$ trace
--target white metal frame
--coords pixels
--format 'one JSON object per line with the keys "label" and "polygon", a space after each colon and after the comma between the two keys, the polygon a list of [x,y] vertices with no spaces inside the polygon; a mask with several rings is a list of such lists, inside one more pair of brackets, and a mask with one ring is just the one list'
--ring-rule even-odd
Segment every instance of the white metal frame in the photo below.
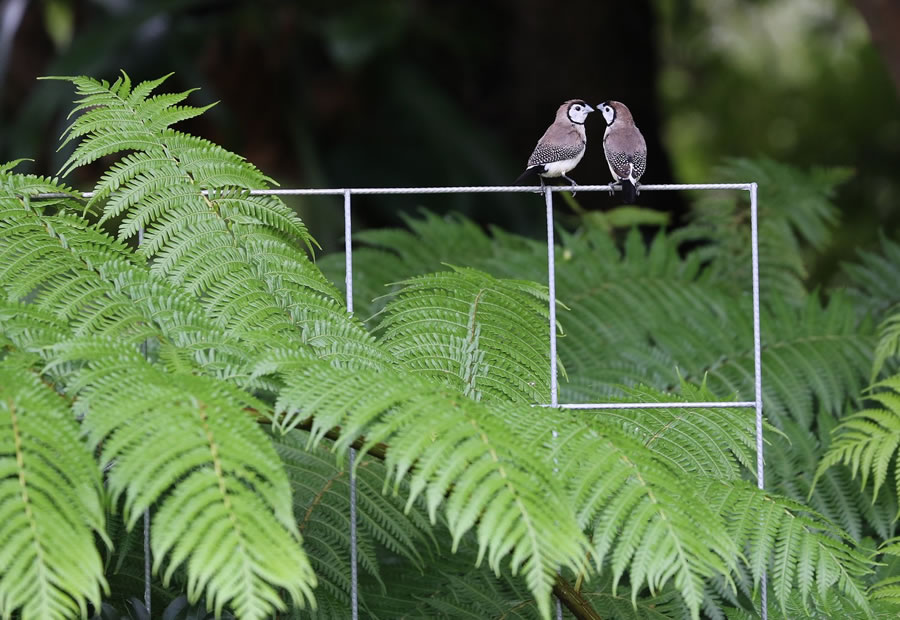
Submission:
{"label": "white metal frame", "polygon": [[[555,256],[553,203],[552,193],[571,190],[568,186],[525,187],[519,186],[406,187],[378,188],[277,189],[251,190],[250,195],[301,196],[329,195],[343,196],[345,244],[345,284],[347,312],[353,313],[351,203],[353,195],[425,195],[471,193],[530,193],[543,194],[546,210],[550,350],[549,355],[549,368],[551,383],[551,403],[538,406],[578,410],[673,408],[754,408],[756,413],[757,487],[764,489],[764,456],[763,449],[761,358],[759,281],[757,183],[640,185],[640,191],[685,191],[736,190],[749,192],[751,217],[752,304],[753,312],[754,362],[754,401],[742,401],[623,403],[558,403],[558,396],[556,321]],[[351,448],[349,456],[350,482],[351,560],[351,612],[353,620],[358,620],[358,594],[356,504],[356,481],[352,471],[356,452]],[[761,617],[767,620],[767,587],[765,572],[761,581]],[[612,185],[583,185],[576,188],[578,192],[605,192],[616,190]],[[561,619],[561,607],[557,603],[557,617]],[[81,194],[86,198],[93,197],[93,192]]]}

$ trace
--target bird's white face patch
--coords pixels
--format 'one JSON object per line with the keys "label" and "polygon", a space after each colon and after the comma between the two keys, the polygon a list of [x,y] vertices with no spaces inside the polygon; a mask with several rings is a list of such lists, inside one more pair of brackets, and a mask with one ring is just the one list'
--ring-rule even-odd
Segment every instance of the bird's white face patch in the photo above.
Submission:
{"label": "bird's white face patch", "polygon": [[604,103],[597,107],[602,113],[607,125],[610,125],[614,122],[616,115],[615,109],[611,106],[605,103]]}
{"label": "bird's white face patch", "polygon": [[582,124],[584,123],[589,113],[594,111],[595,109],[585,103],[574,103],[569,106],[568,113],[568,117],[573,123]]}

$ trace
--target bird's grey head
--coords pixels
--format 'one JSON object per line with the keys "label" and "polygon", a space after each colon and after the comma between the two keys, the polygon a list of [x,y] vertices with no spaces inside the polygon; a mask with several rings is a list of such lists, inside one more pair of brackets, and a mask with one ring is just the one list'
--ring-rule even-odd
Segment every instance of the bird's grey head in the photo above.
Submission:
{"label": "bird's grey head", "polygon": [[565,102],[559,109],[557,115],[557,120],[563,120],[567,119],[571,122],[577,124],[584,124],[588,114],[595,110],[583,100],[576,99]]}
{"label": "bird's grey head", "polygon": [[616,121],[633,123],[632,115],[625,105],[617,101],[607,101],[598,105],[596,109],[600,110],[608,126],[612,125]]}

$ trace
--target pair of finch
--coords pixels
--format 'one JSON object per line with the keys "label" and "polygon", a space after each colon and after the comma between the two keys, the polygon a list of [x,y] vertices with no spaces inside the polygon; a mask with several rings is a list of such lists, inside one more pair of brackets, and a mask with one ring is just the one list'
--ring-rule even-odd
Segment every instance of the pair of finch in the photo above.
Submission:
{"label": "pair of finch", "polygon": [[[517,184],[537,175],[540,179],[542,187],[544,178],[562,177],[569,181],[574,189],[578,186],[567,174],[580,162],[586,150],[586,138],[584,123],[588,115],[596,110],[582,100],[570,100],[561,105],[557,112],[555,120],[542,136],[529,159],[525,172],[516,180]],[[603,141],[605,157],[614,180],[621,187],[625,203],[634,203],[640,179],[646,168],[646,143],[640,131],[635,125],[631,113],[625,105],[616,101],[606,101],[595,108],[601,112],[607,124]]]}

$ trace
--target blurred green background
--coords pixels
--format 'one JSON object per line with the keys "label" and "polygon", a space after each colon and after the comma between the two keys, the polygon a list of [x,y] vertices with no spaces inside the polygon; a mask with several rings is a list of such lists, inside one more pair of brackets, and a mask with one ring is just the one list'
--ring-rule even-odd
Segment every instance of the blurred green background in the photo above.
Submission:
{"label": "blurred green background", "polygon": [[[900,2],[877,0],[640,0],[617,4],[585,0],[482,0],[476,3],[429,0],[266,1],[168,0],[0,0],[0,161],[31,156],[31,172],[55,174],[68,153],[55,151],[73,95],[66,84],[36,81],[37,76],[83,74],[113,80],[122,68],[136,81],[175,72],[166,89],[201,88],[189,102],[198,105],[219,99],[221,103],[200,119],[182,126],[245,156],[286,187],[509,184],[516,176],[562,100],[579,97],[593,104],[612,98],[630,106],[649,146],[648,183],[717,181],[724,157],[765,157],[799,166],[849,166],[856,172],[837,198],[844,217],[831,247],[811,272],[814,282],[828,282],[838,262],[877,242],[879,231],[895,235],[900,219]],[[530,195],[359,198],[354,204],[357,227],[397,225],[400,213],[425,206],[438,212],[450,210],[521,233],[542,234],[541,200]],[[342,232],[337,201],[320,198],[293,202],[327,251],[337,246]],[[601,148],[602,118],[588,120],[589,152],[572,176],[581,183],[606,183],[609,179]],[[638,203],[670,212],[674,226],[684,220],[690,195],[645,193]],[[606,210],[616,204],[607,194],[581,194],[576,198],[585,209]],[[87,190],[98,177],[89,169],[66,181]]]}

